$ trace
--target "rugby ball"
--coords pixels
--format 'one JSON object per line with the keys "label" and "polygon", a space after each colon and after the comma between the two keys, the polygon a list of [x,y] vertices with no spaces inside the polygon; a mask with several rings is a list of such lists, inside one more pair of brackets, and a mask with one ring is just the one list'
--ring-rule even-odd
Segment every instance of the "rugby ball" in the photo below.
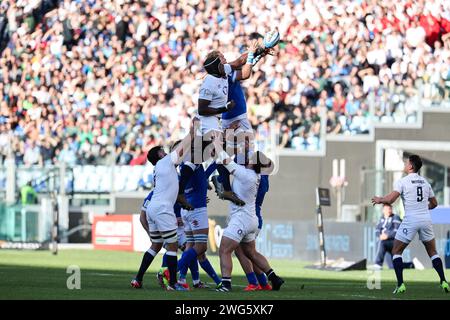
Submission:
{"label": "rugby ball", "polygon": [[275,47],[273,46],[277,45],[280,40],[280,35],[278,31],[274,30],[267,32],[264,37],[263,43],[265,47],[265,48],[269,49]]}

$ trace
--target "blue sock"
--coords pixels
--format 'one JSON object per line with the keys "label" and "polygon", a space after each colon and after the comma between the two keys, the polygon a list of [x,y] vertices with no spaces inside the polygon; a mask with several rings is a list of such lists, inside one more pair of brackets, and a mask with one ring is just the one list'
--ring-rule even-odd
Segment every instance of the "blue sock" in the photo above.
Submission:
{"label": "blue sock", "polygon": [[262,274],[256,274],[257,279],[259,283],[262,287],[266,286],[268,283],[267,277],[266,277],[265,273],[260,273]]}
{"label": "blue sock", "polygon": [[249,284],[254,285],[258,285],[257,278],[256,279],[256,274],[253,272],[246,274],[247,279]]}
{"label": "blue sock", "polygon": [[189,267],[189,269],[191,273],[193,282],[198,282],[200,279],[198,263],[198,261],[196,257],[195,259],[193,259]]}
{"label": "blue sock", "polygon": [[183,252],[181,259],[179,259],[178,264],[178,269],[180,274],[180,278],[185,278],[189,267],[190,266],[192,261],[196,259],[197,255],[197,253],[193,247],[192,247]]}
{"label": "blue sock", "polygon": [[161,267],[164,268],[168,266],[167,263],[167,257],[164,253],[162,260],[162,264]]}
{"label": "blue sock", "polygon": [[214,269],[207,258],[203,261],[199,261],[199,263],[202,268],[215,283],[218,284],[222,281],[221,280],[216,273]]}

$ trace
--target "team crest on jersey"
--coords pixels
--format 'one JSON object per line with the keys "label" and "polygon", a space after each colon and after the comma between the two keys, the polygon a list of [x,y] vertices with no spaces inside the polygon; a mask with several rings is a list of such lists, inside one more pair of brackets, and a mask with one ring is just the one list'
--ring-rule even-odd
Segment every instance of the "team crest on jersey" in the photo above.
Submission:
{"label": "team crest on jersey", "polygon": [[199,224],[198,220],[193,220],[192,223],[194,227],[198,227],[199,225]]}
{"label": "team crest on jersey", "polygon": [[238,235],[241,235],[243,231],[241,230],[243,229],[240,229],[237,231]]}
{"label": "team crest on jersey", "polygon": [[201,92],[199,93],[207,96],[210,95],[212,95],[212,94],[211,90],[210,90],[206,88],[201,88],[199,92]]}
{"label": "team crest on jersey", "polygon": [[403,228],[403,232],[406,236],[408,233],[408,232],[407,228]]}

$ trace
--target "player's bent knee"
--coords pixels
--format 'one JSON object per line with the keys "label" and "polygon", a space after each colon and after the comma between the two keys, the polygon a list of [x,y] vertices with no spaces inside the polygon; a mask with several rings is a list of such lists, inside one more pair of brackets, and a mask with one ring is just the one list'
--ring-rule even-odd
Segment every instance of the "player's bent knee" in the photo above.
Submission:
{"label": "player's bent knee", "polygon": [[219,249],[219,253],[220,255],[225,254],[231,254],[233,250],[231,248],[229,245],[222,245],[222,243]]}
{"label": "player's bent knee", "polygon": [[194,248],[198,254],[202,254],[202,253],[206,252],[207,248],[207,244],[205,243],[198,243],[196,242],[194,246]]}
{"label": "player's bent knee", "polygon": [[254,240],[247,242],[242,242],[240,245],[243,251],[246,255],[251,254],[256,254],[256,249]]}
{"label": "player's bent knee", "polygon": [[161,250],[163,243],[152,242],[150,249],[156,252],[157,253]]}
{"label": "player's bent knee", "polygon": [[223,235],[222,238],[220,245],[219,252],[232,254],[231,253],[239,246],[239,241],[226,237],[228,236]]}

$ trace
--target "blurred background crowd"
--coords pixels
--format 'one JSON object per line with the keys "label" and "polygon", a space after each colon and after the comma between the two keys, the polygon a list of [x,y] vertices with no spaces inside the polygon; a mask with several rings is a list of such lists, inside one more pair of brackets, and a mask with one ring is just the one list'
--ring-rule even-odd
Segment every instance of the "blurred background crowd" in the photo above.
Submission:
{"label": "blurred background crowd", "polygon": [[368,133],[372,121],[387,123],[412,123],[416,121],[418,105],[426,100],[433,104],[448,100],[450,91],[450,0],[325,1],[275,0],[214,1],[192,0],[177,1],[87,0],[20,0],[0,2],[0,161],[12,155],[18,165],[49,165],[63,162],[70,166],[78,164],[105,164],[112,160],[121,165],[141,165],[146,163],[146,153],[153,145],[175,141],[186,134],[192,117],[196,112],[198,92],[204,74],[201,68],[204,56],[212,49],[220,49],[228,59],[233,59],[244,51],[249,41],[276,27],[283,37],[275,56],[268,56],[258,63],[251,78],[243,82],[247,98],[249,118],[259,140],[268,139],[275,130],[279,146],[299,150],[318,150],[322,128],[328,134],[358,135]]}

